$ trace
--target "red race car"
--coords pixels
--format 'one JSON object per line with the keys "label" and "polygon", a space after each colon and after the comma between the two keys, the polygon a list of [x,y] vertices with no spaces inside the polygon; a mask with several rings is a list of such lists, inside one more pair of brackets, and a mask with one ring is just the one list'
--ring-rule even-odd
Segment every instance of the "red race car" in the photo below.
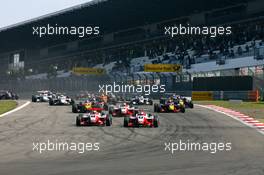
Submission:
{"label": "red race car", "polygon": [[111,126],[112,124],[112,115],[105,113],[107,112],[101,111],[103,112],[96,111],[92,111],[89,113],[83,114],[79,114],[76,118],[76,126]]}
{"label": "red race car", "polygon": [[133,115],[136,109],[136,108],[129,105],[125,103],[124,104],[116,106],[109,107],[109,113],[112,114],[113,117],[123,117]]}
{"label": "red race car", "polygon": [[155,127],[155,128],[159,126],[159,117],[155,115],[150,114],[143,112],[138,112],[133,115],[125,117],[124,120],[124,127]]}

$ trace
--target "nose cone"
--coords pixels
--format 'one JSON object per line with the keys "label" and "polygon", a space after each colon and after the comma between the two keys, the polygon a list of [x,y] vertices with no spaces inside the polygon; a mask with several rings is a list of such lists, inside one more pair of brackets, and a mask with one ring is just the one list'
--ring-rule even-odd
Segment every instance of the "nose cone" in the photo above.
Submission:
{"label": "nose cone", "polygon": [[138,123],[142,124],[143,122],[144,124],[144,117],[140,116],[138,119]]}

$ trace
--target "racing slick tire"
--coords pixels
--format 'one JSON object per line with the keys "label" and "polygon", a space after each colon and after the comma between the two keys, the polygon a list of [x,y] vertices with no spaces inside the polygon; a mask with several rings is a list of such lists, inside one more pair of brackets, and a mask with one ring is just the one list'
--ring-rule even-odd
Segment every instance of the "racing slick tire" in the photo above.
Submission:
{"label": "racing slick tire", "polygon": [[124,127],[128,127],[129,121],[129,117],[124,117]]}
{"label": "racing slick tire", "polygon": [[76,126],[81,126],[80,123],[80,118],[78,117],[76,117]]}
{"label": "racing slick tire", "polygon": [[160,112],[160,108],[159,104],[154,104],[154,112],[159,113]]}
{"label": "racing slick tire", "polygon": [[180,108],[180,112],[185,113],[185,109],[186,108],[182,107]]}
{"label": "racing slick tire", "polygon": [[74,103],[72,106],[72,111],[73,113],[77,113],[78,112],[77,107],[76,103],[75,105]]}
{"label": "racing slick tire", "polygon": [[154,104],[154,112],[157,112],[158,106],[158,104]]}
{"label": "racing slick tire", "polygon": [[37,102],[37,98],[34,96],[32,96],[32,102]]}
{"label": "racing slick tire", "polygon": [[50,100],[49,103],[50,106],[53,106],[54,105],[54,101],[52,100]]}
{"label": "racing slick tire", "polygon": [[189,107],[192,108],[194,108],[194,104],[193,103],[189,103]]}
{"label": "racing slick tire", "polygon": [[159,120],[158,116],[154,116],[154,119],[153,124],[156,129],[159,125]]}
{"label": "racing slick tire", "polygon": [[111,126],[112,124],[112,115],[109,115],[106,119],[106,126]]}

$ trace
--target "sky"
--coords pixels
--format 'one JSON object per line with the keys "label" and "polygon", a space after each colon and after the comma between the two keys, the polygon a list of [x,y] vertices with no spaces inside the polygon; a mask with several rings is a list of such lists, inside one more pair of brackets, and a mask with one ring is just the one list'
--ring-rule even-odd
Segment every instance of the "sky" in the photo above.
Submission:
{"label": "sky", "polygon": [[28,20],[44,15],[68,8],[73,6],[92,1],[93,0],[6,0],[1,3],[0,8],[0,28],[6,27],[14,24]]}

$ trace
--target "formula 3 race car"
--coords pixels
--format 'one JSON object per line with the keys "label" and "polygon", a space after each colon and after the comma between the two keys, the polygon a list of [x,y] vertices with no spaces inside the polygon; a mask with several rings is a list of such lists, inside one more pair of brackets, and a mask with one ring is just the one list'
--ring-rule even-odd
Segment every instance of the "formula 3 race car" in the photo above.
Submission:
{"label": "formula 3 race car", "polygon": [[129,105],[125,103],[124,104],[116,106],[113,106],[109,107],[109,113],[114,117],[123,117],[133,115],[136,109],[136,108]]}
{"label": "formula 3 race car", "polygon": [[61,105],[71,105],[73,104],[73,100],[69,97],[65,95],[59,94],[55,94],[57,95],[53,95],[51,99],[50,97],[49,104],[50,106]]}
{"label": "formula 3 race car", "polygon": [[84,101],[74,102],[72,104],[72,112],[75,113],[85,113],[89,112],[93,110],[96,111],[101,110],[105,109],[103,110],[108,110],[108,105],[106,103],[98,101],[82,100]]}
{"label": "formula 3 race car", "polygon": [[18,100],[19,98],[20,97],[16,94],[10,91],[0,91],[0,100]]}
{"label": "formula 3 race car", "polygon": [[112,124],[112,116],[103,111],[102,112],[98,111],[91,111],[90,113],[80,114],[76,117],[76,126],[111,126]]}
{"label": "formula 3 race car", "polygon": [[138,112],[133,115],[125,117],[124,120],[124,127],[155,127],[155,128],[159,126],[159,120],[158,116],[150,114],[143,112]]}
{"label": "formula 3 race car", "polygon": [[175,113],[182,112],[180,113],[185,113],[185,106],[184,101],[180,99],[180,100],[176,102],[176,101],[169,100],[164,102],[164,100],[162,100],[161,99],[160,104],[154,104],[154,112],[161,113],[168,113],[170,112]]}
{"label": "formula 3 race car", "polygon": [[38,94],[36,95],[32,95],[32,102],[49,102],[49,101],[52,97],[53,93],[50,91],[37,91]]}
{"label": "formula 3 race car", "polygon": [[153,102],[150,98],[142,96],[135,96],[137,97],[133,97],[130,101],[130,104],[135,105],[153,105]]}
{"label": "formula 3 race car", "polygon": [[189,108],[194,108],[194,105],[191,97],[181,97],[181,99],[182,99],[184,103],[186,108],[188,107]]}
{"label": "formula 3 race car", "polygon": [[194,108],[194,103],[193,105],[192,97],[186,97],[178,95],[175,95],[175,94],[169,98],[171,100],[175,102],[175,103],[179,103],[180,99],[181,100],[184,102],[185,108]]}

